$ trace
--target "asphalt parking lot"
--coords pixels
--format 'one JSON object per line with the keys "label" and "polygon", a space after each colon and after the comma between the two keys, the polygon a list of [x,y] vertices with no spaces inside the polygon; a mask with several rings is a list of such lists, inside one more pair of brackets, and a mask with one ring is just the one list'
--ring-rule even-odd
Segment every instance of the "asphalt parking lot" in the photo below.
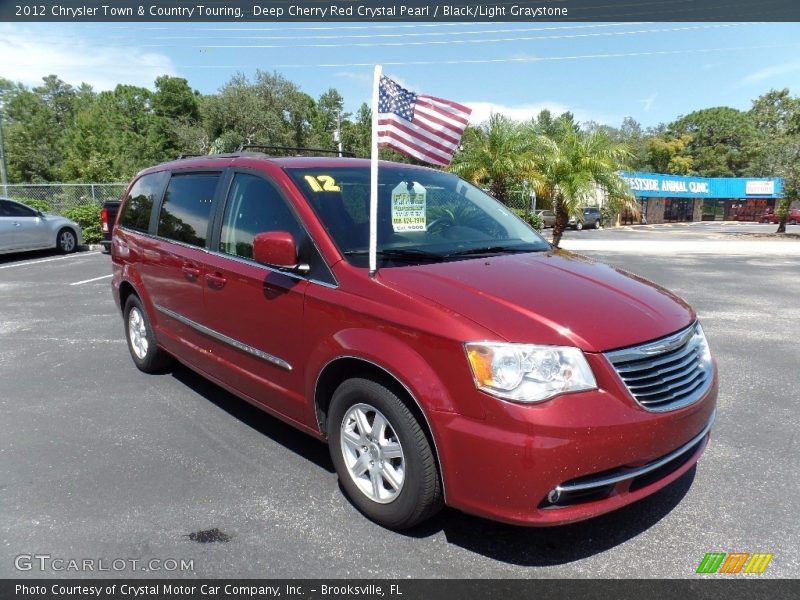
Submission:
{"label": "asphalt parking lot", "polygon": [[[800,498],[797,469],[800,452],[800,242],[761,240],[751,247],[710,223],[705,227],[632,229],[568,232],[563,245],[641,275],[675,291],[696,307],[719,365],[721,386],[718,415],[710,446],[696,468],[664,490],[632,506],[590,521],[557,528],[527,529],[493,523],[448,509],[421,527],[406,533],[388,532],[362,517],[341,494],[326,447],[263,413],[180,366],[158,377],[145,375],[134,368],[124,341],[122,322],[110,294],[110,256],[94,251],[65,257],[49,254],[0,256],[0,577],[92,576],[78,573],[15,569],[15,556],[41,553],[60,558],[192,560],[194,568],[181,572],[123,570],[123,576],[393,578],[495,577],[691,577],[706,552],[771,552],[775,555],[763,577],[800,578]],[[199,544],[197,533],[217,529],[216,542]]]}

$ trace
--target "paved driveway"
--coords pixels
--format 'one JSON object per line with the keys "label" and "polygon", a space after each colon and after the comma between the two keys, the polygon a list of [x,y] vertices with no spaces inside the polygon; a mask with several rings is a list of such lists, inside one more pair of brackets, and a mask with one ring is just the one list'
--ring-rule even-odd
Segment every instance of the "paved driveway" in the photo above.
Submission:
{"label": "paved driveway", "polygon": [[[697,308],[720,367],[721,393],[718,420],[710,447],[696,469],[653,497],[610,515],[567,527],[528,529],[497,524],[449,510],[417,529],[403,534],[386,531],[363,518],[341,495],[325,446],[262,413],[180,366],[165,375],[147,376],[134,369],[123,340],[122,323],[109,292],[110,257],[97,252],[63,258],[47,255],[0,257],[0,577],[81,575],[47,570],[16,571],[15,556],[38,553],[64,558],[190,560],[193,568],[183,572],[148,572],[126,567],[120,574],[128,576],[179,575],[204,577],[691,577],[706,551],[774,552],[775,557],[763,577],[800,577],[800,502],[797,473],[800,385],[800,273],[799,244],[782,249],[738,251],[735,240],[694,253],[691,240],[676,247],[669,232],[606,231],[569,233],[564,246],[579,246],[587,254],[635,272],[675,290]],[[216,543],[198,543],[198,532],[216,529]]]}

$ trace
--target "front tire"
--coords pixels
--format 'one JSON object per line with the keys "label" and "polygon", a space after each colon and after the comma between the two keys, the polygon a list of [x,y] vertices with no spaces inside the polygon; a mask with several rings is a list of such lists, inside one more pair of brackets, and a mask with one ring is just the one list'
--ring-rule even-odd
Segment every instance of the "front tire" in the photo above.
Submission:
{"label": "front tire", "polygon": [[575,229],[579,231],[583,229],[583,224],[582,222],[578,222],[575,226]]}
{"label": "front tire", "polygon": [[404,529],[414,526],[435,514],[442,507],[442,491],[436,460],[425,432],[407,406],[394,392],[373,380],[357,378],[344,381],[334,393],[329,410],[329,450],[342,487],[359,510],[375,522],[392,529]]}
{"label": "front tire", "polygon": [[123,313],[125,324],[126,339],[131,356],[138,369],[146,373],[156,373],[164,370],[170,362],[170,357],[163,350],[158,347],[149,317],[137,295],[131,295],[127,299]]}
{"label": "front tire", "polygon": [[64,254],[68,254],[77,251],[77,237],[74,231],[68,228],[63,228],[57,233],[56,245],[59,251]]}

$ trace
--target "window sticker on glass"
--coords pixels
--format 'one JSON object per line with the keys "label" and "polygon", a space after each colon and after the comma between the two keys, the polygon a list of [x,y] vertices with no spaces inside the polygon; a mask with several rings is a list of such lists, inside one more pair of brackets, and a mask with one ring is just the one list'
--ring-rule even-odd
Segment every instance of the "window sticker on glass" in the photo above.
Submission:
{"label": "window sticker on glass", "polygon": [[306,174],[305,179],[314,192],[340,192],[341,188],[336,182],[334,178],[328,175],[320,175],[314,176]]}
{"label": "window sticker on glass", "polygon": [[426,212],[426,189],[417,182],[408,183],[402,182],[392,190],[391,199],[391,218],[394,233],[414,231],[427,231]]}

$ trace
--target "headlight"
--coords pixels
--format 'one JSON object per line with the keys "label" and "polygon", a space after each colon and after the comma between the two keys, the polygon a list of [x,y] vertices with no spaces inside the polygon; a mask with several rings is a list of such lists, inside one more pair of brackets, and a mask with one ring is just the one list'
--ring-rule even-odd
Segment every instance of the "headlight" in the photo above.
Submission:
{"label": "headlight", "polygon": [[693,342],[699,350],[702,366],[705,369],[710,368],[712,363],[711,355],[709,346],[703,330],[700,324],[697,322],[693,338]]}
{"label": "headlight", "polygon": [[567,392],[596,389],[596,380],[581,350],[573,347],[482,342],[464,344],[476,385],[479,389],[500,398],[522,402],[539,402]]}

